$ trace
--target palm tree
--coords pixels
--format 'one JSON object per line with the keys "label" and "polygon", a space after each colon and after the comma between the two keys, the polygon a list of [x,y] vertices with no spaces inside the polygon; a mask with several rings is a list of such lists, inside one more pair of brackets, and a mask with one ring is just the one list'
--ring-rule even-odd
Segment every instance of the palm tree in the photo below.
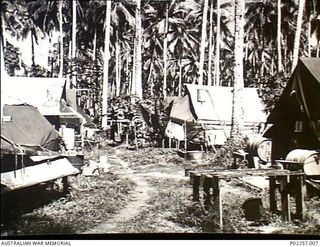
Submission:
{"label": "palm tree", "polygon": [[204,0],[203,5],[202,25],[201,38],[200,50],[199,69],[199,76],[198,83],[199,85],[203,85],[203,75],[205,56],[205,50],[207,27],[207,21],[208,3],[209,3],[208,0]]}
{"label": "palm tree", "polygon": [[293,72],[297,64],[298,60],[300,43],[301,29],[302,24],[303,12],[305,4],[305,0],[299,0],[298,8],[298,12],[296,24],[296,30],[294,42],[293,57],[291,72]]}
{"label": "palm tree", "polygon": [[111,23],[110,25],[111,19],[111,1],[107,1],[106,4],[105,26],[105,33],[104,46],[105,58],[103,66],[103,77],[102,98],[102,120],[101,124],[102,128],[106,129],[108,125],[107,120],[108,100],[108,86],[109,70],[109,66],[110,52],[109,48],[110,44],[110,29]]}
{"label": "palm tree", "polygon": [[171,58],[169,58],[169,63],[168,67],[169,71],[169,75],[173,81],[178,79],[178,83],[177,88],[179,88],[178,95],[182,92],[182,81],[184,76],[190,75],[190,79],[184,79],[190,83],[195,83],[197,78],[193,76],[198,73],[199,68],[198,63],[197,51],[199,46],[198,35],[199,26],[202,22],[198,22],[198,18],[201,14],[200,5],[192,0],[186,1],[177,3],[172,14],[173,19],[170,19],[170,25],[168,33],[168,44],[169,54],[171,54]]}
{"label": "palm tree", "polygon": [[244,0],[235,0],[235,34],[234,41],[235,39],[234,50],[234,55],[235,59],[234,68],[234,82],[233,91],[232,114],[231,138],[235,140],[243,134],[244,123],[243,116],[243,89],[244,85],[243,68],[243,58],[244,36],[244,18],[245,4]]}
{"label": "palm tree", "polygon": [[220,4],[220,0],[217,0],[216,4],[217,6],[217,10],[216,25],[217,23],[216,29],[217,27],[216,34],[216,46],[215,63],[215,85],[220,85],[220,34],[221,30],[220,26],[221,22],[221,15]]}
{"label": "palm tree", "polygon": [[[279,24],[277,27],[277,7],[274,2],[266,0],[268,1],[256,2],[250,5],[246,13],[246,17],[247,21],[245,28],[247,33],[245,38],[246,40],[246,60],[248,61],[250,69],[247,70],[247,74],[251,73],[256,76],[263,77],[267,69],[272,71],[274,67],[270,67],[270,64],[273,64],[273,56],[275,44],[277,40],[280,41],[281,31],[279,34]],[[278,61],[281,61],[281,49],[278,49]]]}
{"label": "palm tree", "polygon": [[136,0],[136,7],[135,18],[136,28],[135,32],[134,49],[134,70],[133,75],[132,90],[132,94],[137,96],[138,98],[142,99],[143,94],[142,93],[142,41],[142,29],[141,20],[142,16],[141,11],[141,0]]}
{"label": "palm tree", "polygon": [[281,0],[277,0],[277,45],[278,63],[278,72],[279,74],[282,70],[282,59],[281,42]]}

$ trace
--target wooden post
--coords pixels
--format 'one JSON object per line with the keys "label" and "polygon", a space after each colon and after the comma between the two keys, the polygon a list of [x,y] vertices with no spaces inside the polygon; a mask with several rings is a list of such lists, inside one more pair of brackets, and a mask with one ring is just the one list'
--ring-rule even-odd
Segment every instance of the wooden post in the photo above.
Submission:
{"label": "wooden post", "polygon": [[283,220],[291,221],[290,202],[290,195],[288,189],[289,175],[284,175],[286,176],[281,176],[280,186],[281,200],[281,213]]}
{"label": "wooden post", "polygon": [[276,190],[276,177],[274,176],[269,176],[269,198],[270,210],[272,213],[276,213],[277,211],[277,207]]}
{"label": "wooden post", "polygon": [[169,137],[169,149],[171,149],[172,145],[172,138]]}
{"label": "wooden post", "polygon": [[162,143],[162,147],[164,150],[165,146],[165,140],[163,138]]}
{"label": "wooden post", "polygon": [[129,144],[128,135],[129,135],[127,131],[126,136],[126,146],[130,145]]}
{"label": "wooden post", "polygon": [[220,229],[223,229],[223,216],[222,201],[220,187],[219,181],[219,177],[217,176],[213,176],[212,181],[213,195],[214,205],[214,209],[218,216],[219,224]]}
{"label": "wooden post", "polygon": [[135,140],[136,150],[138,150],[138,143],[136,131],[137,131],[136,124],[134,121],[134,132]]}
{"label": "wooden post", "polygon": [[189,172],[190,180],[190,185],[193,185],[193,182],[194,172]]}
{"label": "wooden post", "polygon": [[212,194],[210,192],[210,188],[212,188],[212,184],[213,184],[212,180],[213,180],[212,176],[208,175],[206,175],[204,179],[203,188],[204,195],[203,193],[204,199],[204,205],[206,209],[208,209],[210,205],[211,207],[212,201]]}
{"label": "wooden post", "polygon": [[303,175],[298,175],[296,179],[297,183],[296,192],[296,217],[301,220],[303,220],[304,216],[304,200],[305,194],[304,196],[305,190],[305,176]]}
{"label": "wooden post", "polygon": [[63,194],[67,194],[69,192],[69,188],[68,177],[66,176],[62,178],[63,192]]}
{"label": "wooden post", "polygon": [[193,201],[199,201],[199,196],[200,180],[200,176],[201,178],[200,174],[194,174],[193,177]]}

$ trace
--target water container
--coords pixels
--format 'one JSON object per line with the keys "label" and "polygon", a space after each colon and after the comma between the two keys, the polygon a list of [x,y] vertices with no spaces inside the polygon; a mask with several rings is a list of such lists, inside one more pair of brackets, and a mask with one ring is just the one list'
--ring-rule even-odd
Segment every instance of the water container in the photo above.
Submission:
{"label": "water container", "polygon": [[296,149],[295,149],[288,153],[286,157],[286,161],[296,162],[301,164],[303,170],[306,174],[307,175],[312,176],[316,176],[320,175],[320,153],[314,150]]}
{"label": "water container", "polygon": [[261,160],[266,163],[271,161],[271,152],[272,144],[271,140],[266,138],[260,137],[254,137],[250,139],[249,140],[247,144],[246,151],[247,152],[252,156],[256,156]]}

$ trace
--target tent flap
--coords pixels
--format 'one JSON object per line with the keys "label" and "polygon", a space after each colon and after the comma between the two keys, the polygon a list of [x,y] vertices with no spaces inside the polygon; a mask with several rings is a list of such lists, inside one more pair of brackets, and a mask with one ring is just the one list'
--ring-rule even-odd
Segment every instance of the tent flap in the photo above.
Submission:
{"label": "tent flap", "polygon": [[1,185],[5,186],[10,190],[14,190],[23,188],[35,185],[41,183],[46,182],[67,176],[72,175],[79,173],[78,169],[74,168],[67,158],[63,158],[58,160],[45,162],[37,165],[31,166],[26,167],[18,170],[2,173],[1,174]]}

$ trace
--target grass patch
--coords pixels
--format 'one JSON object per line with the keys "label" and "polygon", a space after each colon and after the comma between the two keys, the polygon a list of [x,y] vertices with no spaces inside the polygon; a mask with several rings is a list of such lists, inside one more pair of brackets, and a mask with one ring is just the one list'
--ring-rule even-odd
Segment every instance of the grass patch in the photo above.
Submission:
{"label": "grass patch", "polygon": [[[106,220],[113,214],[126,205],[131,190],[136,186],[129,178],[122,178],[116,175],[107,173],[103,173],[98,177],[90,177],[78,176],[70,179],[70,193],[63,197],[57,200],[36,209],[29,213],[22,215],[22,217],[6,226],[6,229],[2,229],[2,235],[16,235],[69,234],[80,233]],[[38,197],[38,201],[42,198]]]}

